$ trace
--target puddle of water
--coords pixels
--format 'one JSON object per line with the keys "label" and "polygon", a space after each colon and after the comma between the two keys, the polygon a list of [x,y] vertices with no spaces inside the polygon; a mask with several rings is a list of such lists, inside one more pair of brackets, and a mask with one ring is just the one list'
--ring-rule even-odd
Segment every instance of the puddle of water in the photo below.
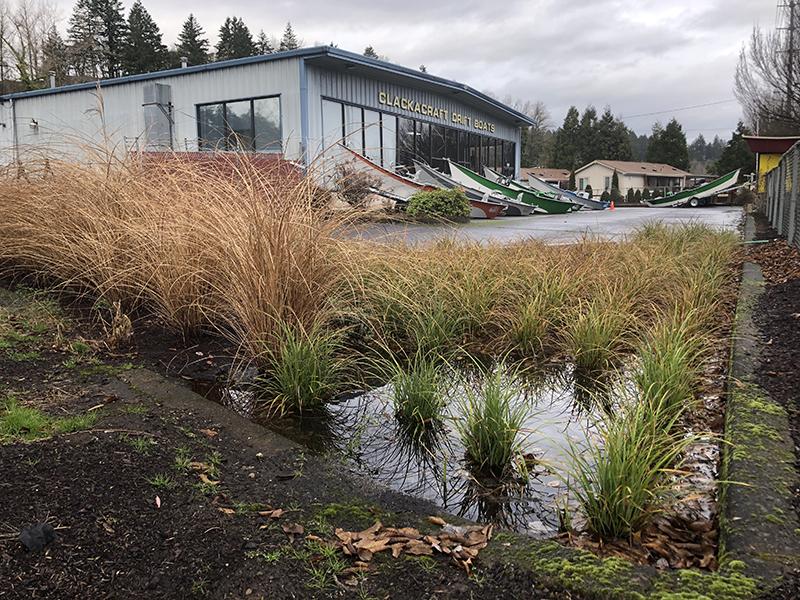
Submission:
{"label": "puddle of water", "polygon": [[517,400],[526,406],[528,415],[523,431],[523,451],[536,459],[529,464],[529,479],[499,482],[476,479],[464,457],[464,449],[455,428],[455,422],[463,417],[463,389],[455,385],[447,395],[446,419],[441,427],[423,439],[413,439],[395,418],[391,385],[340,399],[313,416],[262,419],[255,412],[256,400],[252,392],[196,384],[195,390],[305,446],[312,452],[340,458],[348,468],[394,490],[433,502],[448,511],[479,522],[490,522],[534,536],[550,536],[558,530],[557,502],[563,504],[566,489],[563,482],[570,444],[582,447],[604,410],[588,390],[597,383],[581,378],[569,365],[558,370],[541,373],[521,387]]}

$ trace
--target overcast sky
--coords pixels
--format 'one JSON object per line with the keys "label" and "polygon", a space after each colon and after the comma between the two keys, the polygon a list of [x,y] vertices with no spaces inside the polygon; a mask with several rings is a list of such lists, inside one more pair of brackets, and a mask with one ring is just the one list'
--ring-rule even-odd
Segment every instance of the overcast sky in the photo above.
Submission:
{"label": "overcast sky", "polygon": [[[392,62],[415,68],[424,63],[430,73],[458,81],[503,98],[509,95],[522,100],[541,100],[547,105],[554,125],[560,125],[569,106],[593,104],[600,110],[607,105],[638,133],[648,132],[656,119],[666,122],[675,114],[692,140],[700,132],[709,140],[717,133],[726,140],[742,113],[731,92],[739,50],[756,23],[769,29],[775,26],[776,0],[476,0],[409,0],[386,2],[371,0],[323,0],[251,2],[243,0],[195,0],[191,3],[142,0],[163,31],[165,44],[172,45],[188,12],[192,10],[213,43],[225,16],[241,16],[255,36],[260,29],[278,38],[289,19],[305,45],[334,43],[341,48],[359,53],[369,44]],[[72,0],[58,0],[64,30],[73,4]],[[708,103],[714,106],[641,117],[637,115]]]}

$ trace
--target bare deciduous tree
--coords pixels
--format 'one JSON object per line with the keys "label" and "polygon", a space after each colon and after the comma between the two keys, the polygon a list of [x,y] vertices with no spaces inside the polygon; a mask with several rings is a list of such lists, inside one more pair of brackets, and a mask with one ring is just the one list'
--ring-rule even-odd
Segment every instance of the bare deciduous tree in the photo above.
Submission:
{"label": "bare deciduous tree", "polygon": [[[742,49],[735,77],[734,92],[752,126],[762,134],[779,134],[800,133],[800,49],[798,39],[799,22],[776,31],[763,31],[756,26],[753,31],[749,43]],[[800,22],[800,7],[797,8],[794,18]]]}
{"label": "bare deciduous tree", "polygon": [[0,60],[5,78],[15,76],[25,88],[35,87],[36,82],[47,78],[43,66],[43,46],[50,30],[54,26],[56,10],[50,0],[19,0],[12,5],[0,1]]}

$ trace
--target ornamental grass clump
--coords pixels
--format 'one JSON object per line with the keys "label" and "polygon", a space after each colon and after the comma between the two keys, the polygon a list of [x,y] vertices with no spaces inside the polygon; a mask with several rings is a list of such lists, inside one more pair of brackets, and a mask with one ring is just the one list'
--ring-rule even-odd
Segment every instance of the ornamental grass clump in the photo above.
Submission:
{"label": "ornamental grass clump", "polygon": [[678,456],[692,441],[691,437],[672,430],[679,415],[671,411],[665,412],[666,401],[657,398],[649,401],[642,397],[628,397],[613,415],[608,415],[599,424],[599,440],[590,438],[586,446],[571,445],[567,482],[576,498],[590,530],[604,540],[623,539],[640,530],[657,509],[671,487],[668,475]]}
{"label": "ornamental grass clump", "polygon": [[516,383],[517,373],[509,373],[503,364],[490,371],[479,366],[480,381],[476,383],[465,382],[464,387],[465,398],[462,417],[454,423],[468,458],[475,467],[476,472],[495,477],[502,477],[511,474],[516,460],[520,456],[523,442],[522,430],[528,415],[527,407],[521,399],[519,387]]}
{"label": "ornamental grass clump", "polygon": [[341,332],[328,330],[320,326],[313,326],[308,330],[284,322],[278,329],[277,347],[261,359],[260,363],[264,365],[263,373],[258,379],[256,388],[260,399],[270,413],[281,414],[288,411],[299,413],[320,408],[344,387],[348,371],[348,360],[342,357]]}
{"label": "ornamental grass clump", "polygon": [[659,401],[662,405],[657,412],[671,423],[672,417],[690,408],[694,401],[694,394],[703,352],[708,347],[705,338],[698,334],[695,318],[701,318],[696,311],[683,314],[677,312],[671,315],[665,316],[651,328],[638,347],[639,366],[635,374],[635,380],[644,401],[652,405]]}
{"label": "ornamental grass clump", "polygon": [[616,299],[609,294],[604,293],[584,303],[579,312],[567,326],[564,334],[564,343],[576,366],[584,371],[602,371],[611,367],[620,351],[626,347],[626,338],[631,321],[628,304],[624,298]]}

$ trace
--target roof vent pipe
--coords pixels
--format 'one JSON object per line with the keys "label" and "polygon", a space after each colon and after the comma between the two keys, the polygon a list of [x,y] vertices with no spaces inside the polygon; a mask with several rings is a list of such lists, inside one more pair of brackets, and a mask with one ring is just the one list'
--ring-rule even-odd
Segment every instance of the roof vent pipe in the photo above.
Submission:
{"label": "roof vent pipe", "polygon": [[55,88],[56,86],[56,75],[55,71],[49,71],[49,82],[50,88]]}
{"label": "roof vent pipe", "polygon": [[180,58],[181,64],[181,68],[187,68],[188,66],[188,58],[184,56]]}

